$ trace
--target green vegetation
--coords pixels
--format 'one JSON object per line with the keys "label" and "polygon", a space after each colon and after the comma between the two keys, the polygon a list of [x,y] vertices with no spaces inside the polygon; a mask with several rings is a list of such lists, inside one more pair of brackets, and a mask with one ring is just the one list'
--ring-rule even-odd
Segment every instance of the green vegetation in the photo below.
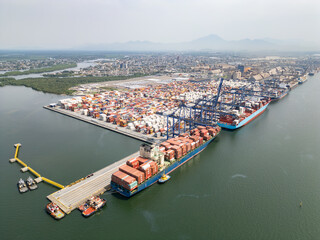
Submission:
{"label": "green vegetation", "polygon": [[97,77],[83,77],[61,78],[54,77],[46,78],[28,78],[20,80],[16,80],[12,78],[0,78],[0,87],[8,85],[19,86],[23,86],[30,87],[35,90],[44,92],[48,93],[61,94],[71,94],[75,91],[69,89],[76,86],[80,84],[92,83],[108,81],[123,80],[132,78],[137,77],[146,76],[141,74],[137,74],[130,76],[119,76]]}
{"label": "green vegetation", "polygon": [[2,87],[6,85],[10,85],[7,83],[10,83],[12,81],[17,81],[13,78],[0,78],[0,87]]}
{"label": "green vegetation", "polygon": [[30,74],[41,73],[55,71],[61,70],[69,68],[75,67],[78,65],[75,63],[71,63],[69,64],[62,64],[54,65],[50,67],[41,68],[26,70],[28,71],[21,71],[23,72],[18,71],[14,71],[5,73],[4,74],[0,74],[0,77],[5,76],[14,76]]}

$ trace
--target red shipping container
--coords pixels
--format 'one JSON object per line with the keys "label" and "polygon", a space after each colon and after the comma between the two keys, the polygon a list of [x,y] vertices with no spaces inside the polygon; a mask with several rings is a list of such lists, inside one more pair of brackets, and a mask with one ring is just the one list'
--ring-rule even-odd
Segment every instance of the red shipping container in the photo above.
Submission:
{"label": "red shipping container", "polygon": [[187,152],[191,151],[191,143],[188,142],[187,144],[186,142]]}
{"label": "red shipping container", "polygon": [[207,141],[212,137],[208,136],[204,136],[203,140],[204,139],[206,141]]}
{"label": "red shipping container", "polygon": [[174,150],[175,154],[175,158],[177,158],[177,159],[181,157],[182,155],[182,148],[178,146],[173,146],[175,147]]}
{"label": "red shipping container", "polygon": [[160,145],[160,146],[165,147],[169,145],[170,145],[170,143],[166,141],[164,143],[163,141]]}
{"label": "red shipping container", "polygon": [[195,136],[189,138],[195,142],[198,141],[199,137]]}
{"label": "red shipping container", "polygon": [[200,137],[199,140],[199,145],[203,144],[203,139],[205,138]]}
{"label": "red shipping container", "polygon": [[208,132],[207,131],[205,132],[200,132],[200,135],[201,137],[208,136]]}
{"label": "red shipping container", "polygon": [[145,174],[145,178],[146,180],[150,178],[152,176],[152,172],[151,165],[150,166],[149,161],[145,163],[141,165],[140,164],[139,170],[143,172]]}
{"label": "red shipping container", "polygon": [[210,135],[214,136],[215,134],[215,130],[213,129],[209,129],[208,131]]}
{"label": "red shipping container", "polygon": [[159,147],[159,149],[161,152],[165,152],[166,148],[164,147]]}
{"label": "red shipping container", "polygon": [[131,159],[127,161],[127,165],[132,167],[136,169],[139,167],[139,162],[136,158],[132,158],[134,159]]}
{"label": "red shipping container", "polygon": [[137,180],[138,184],[142,183],[145,179],[145,174],[142,172],[127,165],[123,165],[118,169],[121,171],[128,174],[129,175],[133,177]]}
{"label": "red shipping container", "polygon": [[171,149],[173,145],[169,144],[171,145],[167,145],[165,148],[166,150],[170,150]]}
{"label": "red shipping container", "polygon": [[182,151],[183,153],[181,154],[185,155],[187,151],[187,147],[186,144],[184,144],[180,147],[182,147]]}
{"label": "red shipping container", "polygon": [[193,143],[195,142],[191,143],[191,150],[194,150],[195,148],[195,143]]}
{"label": "red shipping container", "polygon": [[144,158],[140,156],[136,157],[136,158],[139,162],[140,165],[145,163],[146,162],[150,160],[145,158]]}
{"label": "red shipping container", "polygon": [[196,127],[200,130],[205,129],[207,128],[203,126],[201,126]]}
{"label": "red shipping container", "polygon": [[118,172],[113,173],[111,179],[112,181],[130,191],[131,191],[136,188],[137,188],[137,185],[131,188],[129,184],[136,182],[136,179],[132,177],[127,174],[120,171],[116,171]]}
{"label": "red shipping container", "polygon": [[174,154],[176,153],[172,150],[168,150],[167,152],[166,150],[166,159],[169,160],[173,160],[174,158]]}
{"label": "red shipping container", "polygon": [[151,160],[147,163],[150,164],[152,173],[150,174],[155,175],[158,171],[158,164],[155,162]]}

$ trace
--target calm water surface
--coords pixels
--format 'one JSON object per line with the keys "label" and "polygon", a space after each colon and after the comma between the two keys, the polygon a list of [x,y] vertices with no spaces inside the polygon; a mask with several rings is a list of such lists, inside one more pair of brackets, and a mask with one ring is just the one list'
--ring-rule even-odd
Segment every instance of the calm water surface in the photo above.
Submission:
{"label": "calm water surface", "polygon": [[[48,203],[46,196],[57,190],[48,184],[41,183],[36,191],[19,194],[16,185],[20,177],[25,179],[31,174],[19,172],[20,167],[17,163],[11,164],[7,161],[14,156],[13,144],[18,142],[23,143],[19,157],[44,176],[63,184],[67,184],[122,158],[136,151],[141,142],[44,109],[43,105],[59,100],[64,97],[34,91],[30,88],[9,86],[0,88],[0,177],[1,191],[0,210],[1,214],[0,221],[1,239],[158,239],[289,239],[320,239],[320,130],[319,126],[320,112],[319,104],[320,78],[319,73],[292,91],[283,100],[271,104],[265,113],[247,126],[234,132],[225,131],[199,155],[194,158],[171,174],[171,180],[163,185],[154,185],[128,200],[108,193],[102,195],[108,200],[107,207],[89,219],[82,218],[79,211],[75,211],[60,221],[55,221],[45,212],[44,207]],[[303,207],[299,208],[299,201],[303,201]]]}

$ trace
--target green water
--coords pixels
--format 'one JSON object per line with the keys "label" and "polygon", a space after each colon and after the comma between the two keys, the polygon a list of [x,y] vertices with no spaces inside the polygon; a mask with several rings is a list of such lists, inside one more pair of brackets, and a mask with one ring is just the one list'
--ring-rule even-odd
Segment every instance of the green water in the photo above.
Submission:
{"label": "green water", "polygon": [[[320,239],[320,110],[319,105],[320,73],[289,93],[287,97],[278,102],[270,104],[266,112],[247,126],[234,132],[225,131],[200,154],[171,174],[171,180],[163,185],[154,185],[128,200],[106,193],[107,205],[102,211],[88,219],[83,218],[79,211],[75,211],[60,221],[54,220],[43,210],[47,202],[46,196],[55,191],[54,187],[44,183],[39,184],[38,190],[19,195],[16,184],[20,177],[27,178],[30,173],[21,173],[18,163],[9,164],[8,160],[14,156],[13,144],[18,142],[23,143],[19,157],[44,176],[63,184],[67,184],[137,151],[141,142],[44,109],[43,105],[57,101],[61,96],[41,93],[22,87],[0,87],[0,175],[1,181],[0,220],[1,239],[180,239],[289,239]],[[299,208],[299,202],[303,200],[303,207]]]}

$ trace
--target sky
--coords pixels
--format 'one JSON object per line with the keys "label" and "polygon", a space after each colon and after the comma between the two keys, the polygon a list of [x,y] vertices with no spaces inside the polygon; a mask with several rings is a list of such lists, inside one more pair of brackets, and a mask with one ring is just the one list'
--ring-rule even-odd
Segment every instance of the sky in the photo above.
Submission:
{"label": "sky", "polygon": [[165,43],[189,41],[212,34],[216,34],[227,40],[267,38],[282,39],[300,39],[305,41],[320,42],[320,0],[315,0],[0,0],[0,49],[63,49],[74,48],[94,44],[134,41],[148,41]]}

